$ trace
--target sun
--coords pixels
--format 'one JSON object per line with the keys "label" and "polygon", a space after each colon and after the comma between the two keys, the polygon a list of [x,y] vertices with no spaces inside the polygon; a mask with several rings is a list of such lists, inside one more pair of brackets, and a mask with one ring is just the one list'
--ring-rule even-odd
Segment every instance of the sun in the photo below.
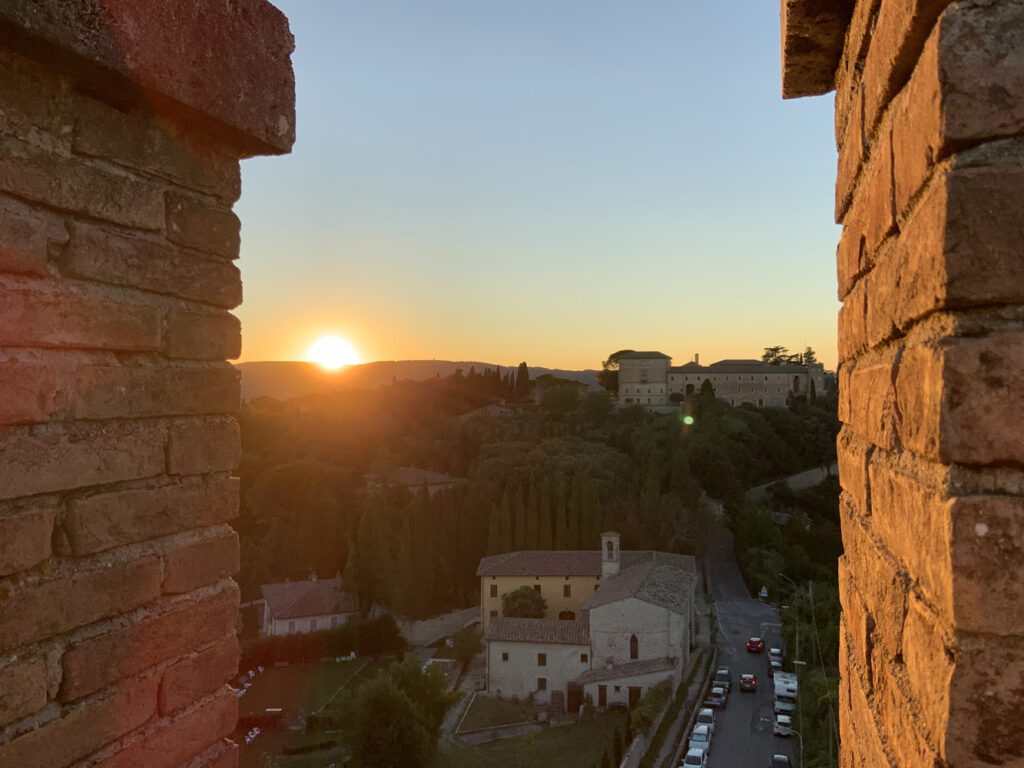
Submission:
{"label": "sun", "polygon": [[309,347],[306,357],[307,361],[315,363],[327,370],[336,370],[346,366],[360,363],[360,358],[355,349],[349,341],[339,336],[330,335],[319,338]]}

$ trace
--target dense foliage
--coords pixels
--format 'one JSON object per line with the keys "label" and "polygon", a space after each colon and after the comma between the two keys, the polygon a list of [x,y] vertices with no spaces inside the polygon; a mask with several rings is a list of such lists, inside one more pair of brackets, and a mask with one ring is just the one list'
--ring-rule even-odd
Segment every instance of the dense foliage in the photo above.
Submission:
{"label": "dense foliage", "polygon": [[239,666],[241,670],[248,670],[260,666],[271,666],[279,662],[317,662],[324,658],[345,656],[354,651],[360,655],[391,654],[406,651],[407,645],[391,615],[385,615],[374,619],[352,617],[339,628],[317,632],[273,636],[245,644]]}

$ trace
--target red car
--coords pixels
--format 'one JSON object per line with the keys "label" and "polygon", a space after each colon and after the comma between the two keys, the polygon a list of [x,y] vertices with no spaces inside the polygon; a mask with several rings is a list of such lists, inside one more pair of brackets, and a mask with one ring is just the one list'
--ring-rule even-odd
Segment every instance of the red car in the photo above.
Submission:
{"label": "red car", "polygon": [[742,674],[740,677],[739,684],[740,690],[744,692],[757,692],[757,677],[752,674]]}
{"label": "red car", "polygon": [[746,644],[747,651],[751,653],[759,653],[764,652],[765,644],[763,639],[758,637],[751,637]]}

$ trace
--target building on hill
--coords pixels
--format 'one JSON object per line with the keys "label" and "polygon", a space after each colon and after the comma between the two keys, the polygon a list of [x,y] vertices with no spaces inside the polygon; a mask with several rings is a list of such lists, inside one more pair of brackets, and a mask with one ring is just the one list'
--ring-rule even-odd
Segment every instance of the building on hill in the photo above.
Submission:
{"label": "building on hill", "polygon": [[760,407],[784,407],[792,396],[806,396],[813,390],[820,394],[825,391],[826,375],[822,364],[799,365],[790,363],[770,364],[754,359],[727,359],[705,366],[700,364],[698,356],[692,361],[680,366],[671,366],[671,358],[659,352],[631,352],[619,357],[619,381],[618,400],[620,405],[636,404],[651,407],[671,406],[673,394],[685,397],[697,395],[706,380],[710,382],[717,397],[735,406],[746,403]]}
{"label": "building on hill", "polygon": [[[575,711],[587,697],[599,708],[618,703],[634,705],[646,689],[668,678],[677,684],[689,658],[694,629],[693,612],[696,571],[693,557],[653,551],[620,551],[618,533],[603,533],[600,551],[524,551],[483,558],[476,574],[481,578],[481,620],[486,643],[488,691],[497,696],[523,699],[529,697],[558,711]],[[501,617],[501,595],[526,585],[537,589],[549,604],[544,619]]]}
{"label": "building on hill", "polygon": [[319,631],[337,628],[358,613],[358,600],[344,591],[340,576],[333,579],[319,579],[313,574],[309,580],[266,584],[261,586],[263,609],[261,636],[275,636]]}

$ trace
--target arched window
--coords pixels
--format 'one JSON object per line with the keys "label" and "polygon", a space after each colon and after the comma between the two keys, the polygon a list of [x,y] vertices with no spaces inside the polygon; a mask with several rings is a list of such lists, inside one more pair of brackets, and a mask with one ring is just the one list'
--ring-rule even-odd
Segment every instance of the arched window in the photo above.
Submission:
{"label": "arched window", "polygon": [[561,611],[558,616],[558,620],[566,620],[570,621],[575,620],[575,612],[567,610],[565,611]]}
{"label": "arched window", "polygon": [[613,543],[610,539],[606,544],[607,555],[611,558],[614,554],[614,547]]}
{"label": "arched window", "polygon": [[630,660],[638,660],[638,639],[635,634],[630,637]]}

